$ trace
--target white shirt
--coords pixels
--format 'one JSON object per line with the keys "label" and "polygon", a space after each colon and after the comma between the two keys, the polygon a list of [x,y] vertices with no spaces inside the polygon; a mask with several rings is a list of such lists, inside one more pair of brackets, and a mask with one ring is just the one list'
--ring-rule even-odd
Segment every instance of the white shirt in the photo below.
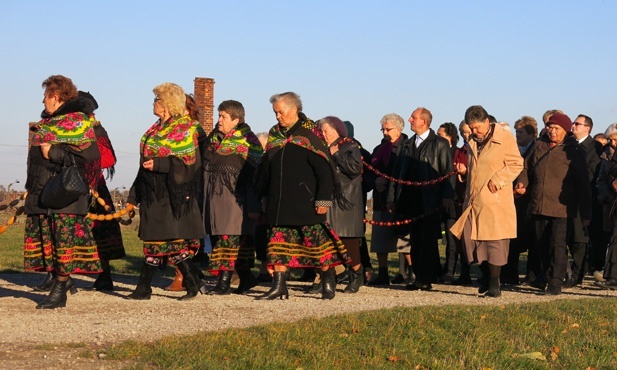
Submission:
{"label": "white shirt", "polygon": [[423,134],[420,135],[416,134],[415,143],[416,148],[418,148],[423,141],[429,136],[430,132],[430,130],[428,130],[423,133]]}

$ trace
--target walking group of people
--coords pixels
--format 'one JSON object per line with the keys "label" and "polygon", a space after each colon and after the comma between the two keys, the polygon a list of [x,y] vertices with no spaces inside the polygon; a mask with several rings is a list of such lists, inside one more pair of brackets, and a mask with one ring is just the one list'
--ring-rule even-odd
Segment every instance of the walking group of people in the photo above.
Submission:
{"label": "walking group of people", "polygon": [[[605,270],[600,286],[613,289],[617,287],[613,242],[604,268],[608,233],[601,230],[616,227],[612,213],[617,189],[617,159],[612,158],[617,142],[617,124],[608,128],[605,147],[587,137],[593,124],[588,116],[579,116],[573,124],[562,112],[552,112],[546,119],[546,134],[537,139],[537,126],[531,117],[524,117],[516,123],[516,139],[480,106],[469,107],[459,128],[465,144],[457,149],[457,127],[447,122],[436,132],[431,129],[432,114],[427,108],[416,108],[409,119],[414,136],[403,134],[404,120],[398,114],[388,114],[381,119],[382,143],[370,154],[353,138],[353,124],[330,115],[316,122],[305,116],[299,95],[289,92],[273,95],[270,100],[278,123],[259,138],[245,121],[245,109],[239,101],[225,100],[218,107],[218,124],[207,134],[198,122],[195,101],[176,84],[166,82],[154,88],[153,112],[159,119],[141,136],[139,168],[126,203],[140,208],[139,238],[143,241],[144,259],[137,286],[126,298],[136,300],[151,299],[151,279],[162,264],[175,264],[184,294],[179,300],[193,299],[198,294],[246,294],[259,283],[251,271],[256,254],[273,286],[256,299],[288,299],[287,278],[289,268],[317,271],[311,291],[320,294],[322,299],[334,299],[341,270],[346,271],[347,285],[342,292],[355,293],[364,285],[390,285],[387,263],[389,252],[400,254],[400,274],[393,280],[412,290],[431,290],[433,282],[471,284],[470,263],[480,264],[479,292],[495,298],[501,294],[500,282],[519,284],[518,255],[527,248],[529,254],[527,274],[531,285],[558,295],[562,287],[579,284],[586,271]],[[99,274],[90,290],[113,290],[109,261],[125,257],[118,220],[92,221],[87,213],[115,213],[105,181],[113,176],[116,159],[109,138],[94,113],[99,105],[91,94],[77,90],[71,79],[56,74],[43,81],[45,108],[38,123],[31,126],[26,202],[25,269],[49,272],[45,280],[33,289],[50,293],[36,308],[65,307],[68,292],[76,292],[71,273]],[[47,184],[69,166],[76,166],[84,182],[99,195],[98,202],[85,193],[61,208],[46,205],[41,196]],[[206,290],[202,271],[191,259],[202,252],[206,234],[213,244],[209,270],[218,278],[215,287]],[[373,276],[366,238],[364,217],[368,192],[373,191],[373,210],[371,251],[377,254],[378,274]],[[437,244],[446,225],[446,263],[442,267]],[[234,270],[240,283],[232,292],[231,283]],[[459,278],[454,279],[457,259],[461,265]],[[568,246],[573,262],[568,262]]]}

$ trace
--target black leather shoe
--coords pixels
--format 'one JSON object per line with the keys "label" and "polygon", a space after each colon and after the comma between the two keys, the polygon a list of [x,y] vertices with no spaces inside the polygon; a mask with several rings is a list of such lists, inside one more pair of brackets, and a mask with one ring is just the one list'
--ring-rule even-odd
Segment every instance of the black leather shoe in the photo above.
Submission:
{"label": "black leather shoe", "polygon": [[617,290],[617,279],[609,279],[603,282],[597,281],[594,283],[595,285],[604,289]]}
{"label": "black leather shoe", "polygon": [[545,292],[546,295],[554,295],[552,296],[560,295],[562,292],[562,286],[552,285],[549,284],[546,289]]}
{"label": "black leather shoe", "polygon": [[470,276],[463,276],[461,275],[456,279],[452,281],[452,285],[467,286],[472,285],[472,280]]}
{"label": "black leather shoe", "polygon": [[405,282],[405,278],[401,275],[403,274],[398,274],[391,280],[391,284],[401,284]]}
{"label": "black leather shoe", "polygon": [[563,288],[569,289],[567,288],[573,288],[577,286],[578,284],[577,278],[575,278],[571,275],[567,277],[563,284]]}
{"label": "black leather shoe", "polygon": [[543,279],[539,279],[539,278],[529,282],[529,286],[536,288],[542,291],[544,291],[546,288],[546,283]]}
{"label": "black leather shoe", "polygon": [[406,290],[415,291],[415,290],[428,291],[432,289],[432,285],[431,283],[427,283],[416,280],[414,284],[408,285],[406,286]]}

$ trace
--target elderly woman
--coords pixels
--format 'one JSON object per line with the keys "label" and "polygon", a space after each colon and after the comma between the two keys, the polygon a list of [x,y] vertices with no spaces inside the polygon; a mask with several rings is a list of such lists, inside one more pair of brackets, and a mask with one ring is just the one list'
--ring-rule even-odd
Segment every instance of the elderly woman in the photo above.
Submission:
{"label": "elderly woman", "polygon": [[256,222],[260,214],[260,203],[254,187],[253,178],[263,150],[259,140],[245,121],[245,109],[239,101],[225,100],[218,107],[218,124],[208,137],[207,146],[203,155],[205,172],[204,180],[205,208],[204,206],[206,230],[214,242],[210,265],[211,270],[218,276],[218,283],[208,294],[224,295],[231,292],[230,282],[235,268],[241,281],[234,293],[243,294],[258,284],[250,269],[250,263],[254,258],[254,237]]}
{"label": "elderly woman", "polygon": [[155,95],[152,112],[160,119],[143,134],[140,144],[140,169],[130,190],[127,202],[134,205],[139,204],[140,215],[139,236],[144,242],[143,247],[145,258],[136,290],[125,298],[129,299],[142,300],[150,299],[152,278],[159,265],[164,264],[169,257],[182,273],[187,292],[180,300],[192,299],[200,292],[206,291],[195,267],[189,260],[200,245],[200,239],[206,237],[197,199],[200,184],[201,158],[198,143],[198,123],[190,118],[186,110],[186,97],[182,87],[172,83],[164,83],[152,89]]}
{"label": "elderly woman", "polygon": [[482,106],[470,106],[465,113],[465,120],[472,132],[467,159],[467,184],[462,215],[451,229],[453,234],[464,241],[469,262],[479,264],[484,275],[478,293],[491,297],[499,297],[501,293],[499,279],[502,266],[507,263],[509,244],[509,239],[516,238],[516,216],[513,192],[513,182],[523,168],[523,160],[519,153],[515,138],[512,134],[504,130],[497,124],[490,123],[488,114]]}
{"label": "elderly woman", "polygon": [[350,204],[346,206],[337,203],[328,209],[327,216],[328,222],[336,231],[344,245],[351,260],[350,266],[349,282],[343,292],[355,294],[364,283],[363,272],[360,255],[360,245],[361,239],[364,235],[364,212],[362,186],[362,158],[359,146],[355,141],[347,138],[347,129],[344,122],[336,117],[329,116],[320,120],[319,124],[322,131],[334,164],[336,168],[336,175],[341,184],[343,195]]}
{"label": "elderly woman", "polygon": [[93,126],[93,120],[90,116],[95,108],[88,99],[80,98],[77,89],[70,78],[55,74],[41,83],[45,90],[43,102],[45,107],[41,121],[31,127],[32,135],[28,158],[26,190],[28,191],[24,211],[26,215],[24,254],[26,270],[46,271],[55,276],[52,281],[49,295],[38,305],[36,309],[52,309],[66,306],[67,291],[77,292],[70,277],[71,273],[101,273],[101,266],[89,224],[86,218],[88,210],[88,195],[84,193],[76,200],[61,208],[52,208],[42,202],[40,196],[46,183],[65,166],[76,164],[85,183],[89,184],[95,179],[99,171],[97,164],[100,157]]}
{"label": "elderly woman", "polygon": [[343,201],[340,186],[334,177],[335,170],[332,165],[327,149],[320,137],[322,134],[313,121],[307,118],[302,112],[302,103],[299,96],[292,92],[273,95],[270,100],[278,122],[270,131],[266,151],[260,163],[257,175],[258,193],[265,203],[266,216],[270,229],[268,248],[269,264],[274,270],[273,288],[257,299],[289,298],[285,279],[287,268],[321,268],[323,290],[322,299],[333,299],[335,294],[336,277],[333,267],[347,260],[343,244],[326,222],[326,213],[333,204],[333,200]]}
{"label": "elderly woman", "polygon": [[[373,151],[371,159],[372,166],[382,174],[391,175],[403,144],[408,138],[406,134],[402,133],[405,123],[400,115],[392,113],[384,116],[380,121],[383,138],[381,142]],[[367,285],[390,285],[387,263],[389,253],[397,252],[397,246],[398,238],[394,228],[385,226],[372,225],[371,251],[377,254],[378,264],[378,275]],[[392,214],[388,212],[386,207],[388,196],[389,181],[384,177],[376,175],[371,171],[367,177],[373,177],[367,181],[374,183],[373,194],[373,221],[394,221]],[[410,255],[408,248],[403,254],[408,266],[406,275],[412,276]],[[404,272],[405,269],[400,269],[401,278]]]}

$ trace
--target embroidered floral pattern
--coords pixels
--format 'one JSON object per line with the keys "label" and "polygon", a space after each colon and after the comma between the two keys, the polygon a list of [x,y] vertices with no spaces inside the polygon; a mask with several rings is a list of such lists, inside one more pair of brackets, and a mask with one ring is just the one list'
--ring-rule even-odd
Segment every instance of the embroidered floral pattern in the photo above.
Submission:
{"label": "embroidered floral pattern", "polygon": [[249,161],[251,165],[256,167],[263,153],[263,150],[261,144],[256,136],[251,130],[249,125],[245,123],[239,125],[224,136],[220,143],[218,142],[217,135],[211,135],[211,144],[215,149],[214,153],[221,155],[232,155],[236,154],[241,156],[245,160]]}
{"label": "embroidered floral pattern", "polygon": [[339,237],[327,223],[294,227],[273,227],[270,232],[270,238],[268,244],[268,249],[269,265],[284,265],[294,268],[319,268],[319,267],[336,265],[350,262],[346,249]]}
{"label": "embroidered floral pattern", "polygon": [[81,150],[88,148],[96,139],[93,126],[95,119],[79,112],[75,112],[44,119],[37,123],[35,132],[32,138],[32,144],[37,146],[44,142],[48,142],[51,144],[67,144],[72,145]]}
{"label": "embroidered floral pattern", "polygon": [[148,258],[151,257],[172,257],[175,255],[183,254],[192,255],[200,248],[200,243],[199,239],[176,239],[178,240],[158,241],[144,241],[143,246],[144,255]]}
{"label": "embroidered floral pattern", "polygon": [[245,266],[249,265],[249,259],[253,258],[254,254],[254,245],[252,236],[232,235],[223,235],[218,238],[213,247],[212,254],[210,259],[211,271],[226,270],[233,270],[237,265],[241,264]]}
{"label": "embroidered floral pattern", "polygon": [[97,249],[90,228],[90,219],[83,215],[61,214],[53,214],[51,215],[29,215],[26,219],[24,239],[24,266],[26,270],[43,271],[53,271],[55,266],[57,272],[61,274],[84,273],[100,273],[102,270]]}
{"label": "embroidered floral pattern", "polygon": [[183,116],[179,117],[173,117],[166,123],[157,122],[147,130],[141,139],[140,146],[140,151],[145,158],[175,156],[181,159],[185,164],[190,165],[195,163],[196,155],[196,149],[198,146],[198,138],[197,123],[188,116]]}

